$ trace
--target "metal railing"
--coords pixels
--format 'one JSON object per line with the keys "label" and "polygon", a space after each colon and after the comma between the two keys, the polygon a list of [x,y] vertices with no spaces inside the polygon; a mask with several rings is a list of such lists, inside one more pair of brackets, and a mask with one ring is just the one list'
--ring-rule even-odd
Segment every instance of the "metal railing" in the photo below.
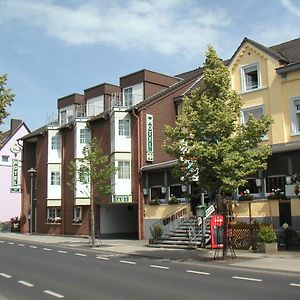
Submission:
{"label": "metal railing", "polygon": [[187,205],[183,205],[185,206],[179,208],[166,216],[162,219],[158,221],[151,225],[150,230],[151,234],[157,225],[161,226],[163,230],[163,234],[169,233],[177,227],[186,220],[187,220],[189,216],[189,212],[188,207]]}
{"label": "metal railing", "polygon": [[128,108],[142,101],[143,101],[143,96],[138,94],[132,93],[131,94],[125,93],[126,94],[120,93],[114,93],[110,95],[110,107],[113,108],[117,107],[118,108]]}

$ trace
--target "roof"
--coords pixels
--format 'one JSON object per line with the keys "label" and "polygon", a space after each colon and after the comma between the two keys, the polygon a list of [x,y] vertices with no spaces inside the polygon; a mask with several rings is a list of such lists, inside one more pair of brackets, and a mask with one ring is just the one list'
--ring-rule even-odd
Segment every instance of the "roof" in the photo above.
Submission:
{"label": "roof", "polygon": [[47,126],[45,125],[28,134],[22,137],[21,140],[27,140],[38,136],[39,135],[43,134],[43,132],[45,132],[47,128]]}
{"label": "roof", "polygon": [[292,40],[276,45],[269,47],[269,49],[278,53],[287,59],[289,63],[291,63],[300,62],[300,38],[298,38],[293,40]]}

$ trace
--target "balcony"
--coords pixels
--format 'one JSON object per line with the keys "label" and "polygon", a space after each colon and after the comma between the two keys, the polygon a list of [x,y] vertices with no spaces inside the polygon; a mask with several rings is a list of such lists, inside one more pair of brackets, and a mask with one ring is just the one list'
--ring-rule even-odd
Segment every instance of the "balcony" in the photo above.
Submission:
{"label": "balcony", "polygon": [[132,93],[115,93],[110,95],[110,107],[113,108],[118,108],[127,109],[140,102],[143,101],[143,95]]}
{"label": "balcony", "polygon": [[64,125],[76,120],[86,118],[86,105],[75,105],[77,106],[73,106],[71,110],[70,108],[65,110],[63,109],[61,109],[59,114],[60,120],[60,126]]}

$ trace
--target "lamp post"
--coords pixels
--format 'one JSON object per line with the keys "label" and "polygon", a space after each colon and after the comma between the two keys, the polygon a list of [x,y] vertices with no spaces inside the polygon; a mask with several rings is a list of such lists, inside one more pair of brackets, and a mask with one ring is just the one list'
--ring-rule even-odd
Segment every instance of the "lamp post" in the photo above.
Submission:
{"label": "lamp post", "polygon": [[29,173],[30,177],[30,225],[29,232],[30,230],[30,235],[32,235],[33,225],[33,194],[34,178],[36,174],[36,169],[32,168],[30,168],[27,172]]}

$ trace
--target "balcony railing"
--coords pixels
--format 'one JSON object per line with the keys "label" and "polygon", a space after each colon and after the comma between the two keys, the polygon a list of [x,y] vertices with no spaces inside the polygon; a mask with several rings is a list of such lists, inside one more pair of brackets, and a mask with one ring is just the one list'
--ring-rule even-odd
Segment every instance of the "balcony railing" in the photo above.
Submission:
{"label": "balcony railing", "polygon": [[127,94],[119,93],[115,93],[110,95],[110,107],[113,108],[117,107],[118,108],[128,108],[142,101],[143,101],[143,96],[139,94],[133,94],[135,93]]}

